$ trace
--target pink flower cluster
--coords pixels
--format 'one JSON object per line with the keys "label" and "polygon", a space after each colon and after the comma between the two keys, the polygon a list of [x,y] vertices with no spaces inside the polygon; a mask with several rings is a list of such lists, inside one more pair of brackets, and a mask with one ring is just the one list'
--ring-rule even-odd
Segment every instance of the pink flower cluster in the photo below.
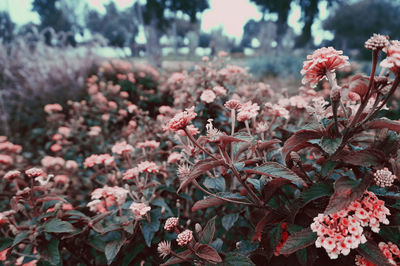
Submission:
{"label": "pink flower cluster", "polygon": [[387,58],[382,61],[380,65],[381,65],[381,67],[389,68],[395,73],[399,73],[400,71],[400,42],[396,41],[391,41],[389,46],[387,46],[384,50],[387,54]]}
{"label": "pink flower cluster", "polygon": [[146,147],[153,149],[158,148],[160,144],[161,143],[153,140],[147,140],[143,142],[138,142],[136,145],[137,148],[141,149],[148,148]]}
{"label": "pink flower cluster", "polygon": [[[389,263],[393,265],[399,265],[400,263],[400,251],[399,247],[395,244],[391,242],[386,243],[384,242],[379,242],[379,247],[382,252],[386,258],[387,258]],[[359,255],[358,255],[356,255],[355,261],[355,265],[360,266],[377,266],[369,261],[364,257]]]}
{"label": "pink flower cluster", "polygon": [[241,105],[241,106],[238,111],[237,120],[242,122],[248,120],[252,118],[255,118],[258,114],[258,110],[259,112],[260,108],[256,103],[253,103],[250,101]]}
{"label": "pink flower cluster", "polygon": [[118,142],[112,147],[112,151],[113,153],[121,155],[125,153],[129,153],[133,151],[133,149],[134,149],[132,145],[126,143],[126,141],[121,141],[123,142]]}
{"label": "pink flower cluster", "polygon": [[392,174],[392,172],[387,169],[386,167],[382,169],[376,171],[374,175],[374,180],[377,185],[381,187],[390,187],[397,178],[396,176]]}
{"label": "pink flower cluster", "polygon": [[206,103],[210,103],[214,102],[215,98],[216,98],[216,94],[211,89],[207,89],[203,91],[200,97],[201,101],[205,102]]}
{"label": "pink flower cluster", "polygon": [[108,154],[102,154],[96,155],[98,154],[93,154],[91,155],[85,159],[84,164],[84,165],[86,168],[95,166],[96,165],[104,164],[108,166],[113,164],[114,162],[114,158]]}
{"label": "pink flower cluster", "polygon": [[188,230],[183,231],[182,233],[178,234],[177,239],[177,241],[178,245],[183,246],[187,245],[188,243],[192,241],[193,237],[193,233],[192,231],[187,229]]}
{"label": "pink flower cluster", "polygon": [[148,206],[144,203],[135,203],[135,202],[131,204],[129,208],[131,209],[134,214],[136,218],[141,218],[147,214],[151,209],[152,208]]}
{"label": "pink flower cluster", "polygon": [[310,226],[313,232],[316,232],[318,237],[314,245],[319,248],[323,246],[331,259],[337,259],[339,254],[348,255],[351,249],[355,249],[361,244],[367,241],[363,232],[363,228],[367,226],[371,227],[371,230],[375,232],[379,232],[379,223],[388,224],[389,222],[385,215],[390,215],[389,210],[384,206],[384,202],[380,200],[371,192],[366,191],[360,200],[353,201],[347,208],[336,213],[328,215],[320,214],[314,218],[314,222]]}
{"label": "pink flower cluster", "polygon": [[303,84],[310,84],[311,87],[315,87],[319,81],[325,77],[328,72],[333,72],[336,70],[349,65],[348,58],[347,56],[343,56],[343,51],[336,50],[332,47],[324,47],[314,51],[312,55],[308,55],[307,58],[308,60],[303,62],[303,68],[300,74],[305,75],[302,81]]}
{"label": "pink flower cluster", "polygon": [[139,172],[142,173],[146,172],[151,173],[157,173],[159,172],[159,168],[154,162],[150,161],[144,161],[140,163],[139,163],[137,167]]}
{"label": "pink flower cluster", "polygon": [[184,111],[177,114],[169,121],[167,123],[164,128],[165,131],[170,130],[175,132],[177,131],[185,128],[191,120],[193,120],[197,115],[194,111],[194,106],[190,108],[188,108]]}
{"label": "pink flower cluster", "polygon": [[45,104],[44,111],[47,113],[51,113],[59,111],[62,111],[63,108],[62,107],[60,104],[47,104],[46,106]]}
{"label": "pink flower cluster", "polygon": [[174,230],[174,228],[178,226],[179,222],[179,218],[175,217],[172,217],[168,218],[165,224],[164,228],[166,231],[170,231]]}
{"label": "pink flower cluster", "polygon": [[117,186],[111,187],[106,185],[102,188],[98,188],[94,190],[91,194],[92,201],[87,204],[91,211],[102,213],[106,212],[108,207],[115,205],[118,206],[122,206],[125,202],[128,192],[126,189]]}

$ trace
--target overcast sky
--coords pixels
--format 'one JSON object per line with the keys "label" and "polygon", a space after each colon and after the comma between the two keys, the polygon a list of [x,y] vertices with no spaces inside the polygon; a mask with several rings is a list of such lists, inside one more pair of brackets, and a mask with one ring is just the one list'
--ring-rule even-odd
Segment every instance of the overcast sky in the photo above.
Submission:
{"label": "overcast sky", "polygon": [[[259,20],[262,17],[256,5],[247,0],[209,0],[210,8],[204,11],[202,15],[202,30],[208,32],[216,28],[222,27],[227,36],[234,37],[239,40],[243,33],[243,28],[247,21],[251,19]],[[0,0],[0,9],[5,10],[9,10],[11,18],[14,22],[21,25],[28,22],[40,22],[39,17],[36,13],[31,11],[33,0]],[[326,2],[320,4],[320,11],[319,16],[312,28],[315,43],[318,44],[324,39],[331,39],[333,35],[322,30],[321,21],[327,17]],[[293,5],[289,18],[289,24],[297,34],[301,31],[302,25],[300,21],[301,16],[300,7]],[[103,5],[111,0],[86,0],[90,6],[100,11],[104,10]],[[113,0],[121,9],[132,5],[133,0]]]}

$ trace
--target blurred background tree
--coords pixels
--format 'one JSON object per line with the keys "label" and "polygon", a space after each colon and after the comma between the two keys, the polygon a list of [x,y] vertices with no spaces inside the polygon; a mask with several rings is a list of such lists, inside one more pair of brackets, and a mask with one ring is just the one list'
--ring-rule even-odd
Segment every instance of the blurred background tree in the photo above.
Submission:
{"label": "blurred background tree", "polygon": [[396,39],[400,38],[400,8],[399,1],[387,0],[364,0],[350,3],[343,3],[337,7],[327,20],[323,23],[324,29],[331,31],[334,33],[335,38],[326,44],[332,45],[339,49],[345,50],[347,53],[356,54],[360,53],[362,59],[366,59],[370,58],[370,52],[364,49],[360,50],[360,44],[363,44],[373,33],[377,33],[389,35],[391,39]]}
{"label": "blurred background tree", "polygon": [[8,42],[12,41],[12,40],[14,36],[15,25],[10,18],[9,14],[6,12],[0,12],[0,42],[4,42],[8,43]]}

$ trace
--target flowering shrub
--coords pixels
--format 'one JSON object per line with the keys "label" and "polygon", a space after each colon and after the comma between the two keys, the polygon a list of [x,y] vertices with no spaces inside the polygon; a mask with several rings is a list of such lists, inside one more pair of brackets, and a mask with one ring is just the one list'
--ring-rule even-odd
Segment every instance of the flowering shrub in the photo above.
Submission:
{"label": "flowering shrub", "polygon": [[[274,92],[274,88],[257,81],[242,68],[230,65],[224,53],[212,60],[206,58],[191,72],[173,73],[168,77],[150,68],[136,69],[122,61],[112,61],[101,68],[99,74],[87,80],[88,97],[85,101],[69,102],[67,108],[54,104],[46,105],[48,143],[39,149],[40,158],[25,158],[22,147],[0,138],[0,164],[2,207],[0,214],[0,260],[15,265],[34,265],[41,263],[76,265],[182,264],[253,265],[318,265],[335,262],[345,265],[396,265],[399,261],[400,192],[399,187],[400,164],[398,159],[400,122],[382,117],[382,111],[400,83],[397,41],[388,41],[385,36],[375,35],[364,45],[372,51],[372,70],[369,76],[358,74],[338,80],[337,72],[349,65],[348,58],[332,47],[319,49],[308,57],[301,72],[304,76],[303,85],[295,96]],[[376,75],[379,55],[383,51],[388,56],[380,63],[382,70]]]}

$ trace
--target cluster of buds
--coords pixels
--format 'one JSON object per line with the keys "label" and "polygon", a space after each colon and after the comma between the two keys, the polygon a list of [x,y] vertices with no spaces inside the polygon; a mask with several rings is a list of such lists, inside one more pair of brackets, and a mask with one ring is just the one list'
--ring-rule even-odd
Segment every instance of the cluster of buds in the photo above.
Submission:
{"label": "cluster of buds", "polygon": [[381,187],[391,187],[394,181],[397,177],[396,176],[392,174],[392,172],[385,167],[386,168],[381,169],[376,171],[374,175],[374,180],[377,185]]}
{"label": "cluster of buds", "polygon": [[363,232],[363,228],[367,226],[371,227],[371,230],[375,232],[379,232],[380,223],[388,224],[389,222],[386,216],[390,214],[389,210],[384,206],[384,202],[380,200],[371,192],[366,191],[360,200],[353,201],[347,208],[336,213],[327,215],[321,214],[314,218],[314,221],[311,226],[312,231],[317,233],[318,237],[315,244],[317,248],[324,247],[331,259],[337,259],[339,254],[348,255],[351,249],[355,249],[361,244],[366,243],[366,238]]}
{"label": "cluster of buds", "polygon": [[376,34],[374,33],[365,43],[365,48],[375,51],[376,50],[381,50],[389,44],[388,37],[380,34]]}

